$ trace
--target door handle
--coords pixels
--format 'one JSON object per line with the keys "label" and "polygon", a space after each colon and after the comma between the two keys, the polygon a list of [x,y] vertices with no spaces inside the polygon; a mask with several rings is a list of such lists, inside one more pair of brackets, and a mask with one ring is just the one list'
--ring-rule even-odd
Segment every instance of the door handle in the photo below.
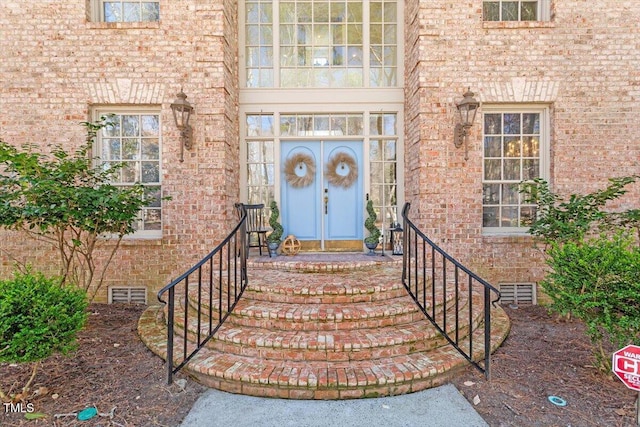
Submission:
{"label": "door handle", "polygon": [[325,195],[324,196],[324,208],[325,214],[328,214],[328,199],[329,201],[328,194],[328,190],[326,187],[324,190]]}

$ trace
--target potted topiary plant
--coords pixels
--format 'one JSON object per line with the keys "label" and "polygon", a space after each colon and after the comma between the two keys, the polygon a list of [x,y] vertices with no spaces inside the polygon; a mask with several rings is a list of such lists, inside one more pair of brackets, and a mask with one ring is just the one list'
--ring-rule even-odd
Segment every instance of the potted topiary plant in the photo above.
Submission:
{"label": "potted topiary plant", "polygon": [[272,229],[271,233],[267,235],[267,244],[269,251],[269,256],[277,256],[277,250],[281,242],[281,239],[284,231],[282,225],[278,221],[279,214],[279,210],[275,201],[272,201],[270,204],[271,214],[269,220],[269,224]]}
{"label": "potted topiary plant", "polygon": [[375,225],[377,216],[373,208],[373,204],[371,200],[368,200],[366,207],[367,212],[369,216],[365,221],[365,228],[368,230],[369,234],[364,240],[366,246],[369,250],[368,255],[375,255],[375,249],[379,243],[379,239],[381,234],[379,228]]}

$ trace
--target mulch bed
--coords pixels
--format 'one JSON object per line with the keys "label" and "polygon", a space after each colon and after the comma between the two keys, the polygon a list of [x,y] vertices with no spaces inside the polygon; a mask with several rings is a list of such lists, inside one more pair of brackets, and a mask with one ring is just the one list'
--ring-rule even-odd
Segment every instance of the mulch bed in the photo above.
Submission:
{"label": "mulch bed", "polygon": [[[584,335],[584,327],[578,322],[558,321],[541,307],[507,309],[513,322],[510,336],[492,358],[492,379],[489,383],[476,369],[469,368],[452,381],[470,402],[485,420],[492,426],[635,426],[634,401],[637,395],[616,379],[599,373],[594,369],[588,341]],[[36,411],[48,414],[46,419],[27,421],[22,414],[0,414],[0,426],[177,426],[205,388],[189,379],[183,391],[178,384],[168,386],[163,362],[143,345],[136,335],[136,322],[145,307],[132,305],[94,305],[90,306],[91,313],[88,324],[79,337],[79,349],[68,357],[54,356],[44,362],[32,390],[41,390],[41,395],[28,399]],[[0,382],[5,389],[23,382],[29,375],[29,367],[0,364]],[[74,417],[54,418],[55,414],[76,412],[90,406],[96,406],[100,413],[108,413],[114,408],[114,418],[102,417],[86,422],[77,421]],[[567,401],[566,407],[556,407],[547,400],[550,395],[558,396]]]}
{"label": "mulch bed", "polygon": [[[35,411],[48,414],[45,420],[29,421],[24,419],[24,414],[0,414],[0,426],[7,426],[177,426],[206,387],[189,380],[184,391],[177,384],[167,385],[165,365],[161,359],[150,352],[137,336],[137,322],[145,307],[137,305],[109,305],[95,304],[91,307],[87,327],[79,334],[79,349],[66,357],[55,355],[46,360],[38,373],[33,390],[46,387],[46,395],[29,398]],[[0,364],[0,382],[5,390],[13,384],[23,384],[29,375],[29,367]],[[83,422],[71,417],[55,418],[55,414],[73,413],[93,405],[102,413],[108,413],[115,407],[113,419],[102,417]],[[176,379],[185,378],[179,374]]]}
{"label": "mulch bed", "polygon": [[[591,353],[590,343],[584,332],[585,328],[582,322],[559,319],[540,306],[522,306],[517,309],[505,308],[512,321],[511,332],[502,347],[491,357],[491,381],[485,381],[484,376],[474,369],[469,369],[452,381],[470,402],[480,402],[473,406],[483,418],[492,426],[636,426],[634,402],[638,394],[628,388],[611,374],[607,375],[599,372],[593,367],[594,359]],[[560,408],[549,401],[549,396],[558,396],[566,402],[566,406]]]}

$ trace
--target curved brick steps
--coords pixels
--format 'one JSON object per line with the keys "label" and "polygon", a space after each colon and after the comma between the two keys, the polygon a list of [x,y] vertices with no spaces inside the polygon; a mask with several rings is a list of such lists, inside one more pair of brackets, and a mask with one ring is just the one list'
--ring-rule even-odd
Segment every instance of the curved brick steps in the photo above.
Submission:
{"label": "curved brick steps", "polygon": [[[350,274],[297,275],[292,272],[280,277],[269,275],[269,271],[261,271],[251,280],[242,298],[227,321],[227,325],[233,325],[239,328],[257,328],[273,331],[343,331],[410,324],[424,320],[424,316],[399,282],[397,269],[391,274],[360,275]],[[189,291],[189,312],[193,314],[198,310],[198,302],[202,304],[201,309],[205,319],[209,317],[209,290],[203,287],[199,290],[198,286],[192,284]],[[344,302],[344,295],[378,295],[358,302],[351,300]],[[454,307],[454,293],[450,292],[446,297],[449,309]],[[281,296],[276,302],[266,296],[270,289]],[[466,304],[466,293],[458,298],[458,305],[463,308]],[[180,313],[175,316],[178,323],[184,318],[184,313]],[[190,327],[195,332],[197,323],[193,317]],[[211,310],[213,318],[218,318],[217,308]],[[437,315],[443,310],[440,303],[435,310]],[[216,302],[218,298],[217,293],[211,299]],[[439,290],[436,299],[441,299]],[[317,297],[322,296],[322,303]],[[301,282],[305,285],[295,284]]]}
{"label": "curved brick steps", "polygon": [[[443,346],[432,350],[382,358],[353,361],[305,361],[260,358],[220,352],[206,347],[200,350],[184,369],[204,384],[224,391],[259,396],[306,399],[329,399],[371,397],[409,393],[442,384],[458,369],[468,366],[468,362],[452,346]],[[146,310],[140,319],[139,328],[141,338],[149,348],[161,357],[166,358],[166,330],[161,307],[155,306]],[[509,332],[509,320],[503,310],[499,308],[492,310],[492,348],[497,348]],[[474,333],[475,347],[480,351],[482,346],[482,328],[477,328]],[[175,350],[181,352],[183,342],[181,337],[176,337]]]}
{"label": "curved brick steps", "polygon": [[[442,345],[447,342],[424,317],[417,321],[397,326],[393,325],[376,328],[348,329],[327,331],[315,330],[281,330],[252,327],[244,327],[233,322],[231,318],[219,329],[214,338],[207,343],[207,347],[229,353],[274,359],[305,360],[359,360],[367,358],[377,358],[428,350]],[[183,335],[183,313],[179,308],[176,312],[175,330],[177,335]],[[189,340],[197,341],[197,319],[193,318],[189,320]],[[208,324],[201,326],[202,336],[206,336]],[[462,334],[466,336],[466,331],[462,329]]]}
{"label": "curved brick steps", "polygon": [[331,331],[335,330],[371,328],[393,325],[400,325],[422,319],[422,315],[415,309],[415,305],[409,299],[397,299],[388,301],[381,301],[365,305],[359,304],[344,305],[332,304],[282,304],[267,302],[244,301],[239,302],[233,314],[233,323],[241,326],[285,330],[314,330]]}
{"label": "curved brick steps", "polygon": [[[242,299],[238,307],[207,345],[211,348],[236,354],[275,358],[288,358],[298,360],[355,360],[367,357],[382,357],[428,350],[443,345],[446,341],[428,321],[406,294],[401,302],[409,305],[413,313],[411,322],[395,323],[388,312],[389,325],[370,328],[361,322],[343,324],[336,321],[335,312],[324,311],[331,317],[322,321],[307,319],[304,327],[299,326],[300,319],[292,315],[285,318],[279,328],[258,326],[255,318],[251,317],[252,310],[242,310]],[[183,301],[177,301],[175,319],[175,332],[179,335],[184,334],[184,313]],[[188,326],[189,340],[197,341],[198,321],[194,307],[190,305],[189,309],[193,316],[189,316]],[[447,318],[447,330],[452,333],[455,323],[454,304],[449,300]],[[208,311],[200,318],[201,336],[208,334]],[[284,311],[307,308],[312,309],[324,306],[312,304],[305,306],[284,307]],[[473,313],[472,328],[476,328],[482,320],[481,313]],[[467,306],[466,299],[461,298],[458,305],[461,310]],[[460,328],[459,337],[465,337],[468,332],[465,326]],[[480,307],[480,296],[474,296],[474,307]],[[436,311],[437,318],[442,318],[442,305]],[[468,322],[468,313],[462,321]],[[395,321],[404,318],[397,315]],[[321,309],[315,313],[324,313]],[[212,318],[217,319],[215,312]]]}
{"label": "curved brick steps", "polygon": [[[297,268],[297,256],[279,264],[269,261],[273,269],[252,267],[249,271],[249,284],[234,311],[216,333],[183,369],[208,386],[232,392],[261,396],[312,399],[352,398],[399,394],[425,389],[443,383],[456,369],[468,366],[468,361],[458,353],[423,315],[401,284],[401,270],[391,262],[374,267],[363,264],[367,259],[329,264],[326,272],[314,270],[321,264],[302,263],[303,268]],[[186,295],[181,290],[176,301],[174,354],[178,363],[185,347],[191,352],[201,327],[201,338],[208,334],[209,298],[216,301],[219,296],[216,289],[209,296],[208,286],[191,283]],[[432,309],[438,319],[446,318],[448,332],[452,331],[456,321],[455,307],[460,308],[461,324],[471,323],[474,351],[478,358],[483,348],[482,334],[481,295],[472,295],[471,300],[462,285],[458,297],[452,291],[443,297],[441,289],[436,288],[436,306]],[[141,318],[139,329],[143,341],[161,357],[166,357],[166,307],[150,307]],[[492,345],[497,347],[508,334],[509,320],[501,309],[495,309]],[[461,327],[458,337],[459,346],[469,350],[469,328]],[[184,336],[185,309],[188,309],[186,342]],[[197,315],[198,299],[202,305],[200,324]],[[216,320],[218,314],[213,308],[210,315]],[[222,296],[226,301],[226,287]]]}
{"label": "curved brick steps", "polygon": [[[349,361],[380,358],[428,350],[444,345],[446,340],[433,329],[425,318],[424,319],[414,324],[405,325],[401,328],[391,327],[338,331],[287,331],[256,328],[244,328],[233,325],[223,325],[212,339],[206,344],[208,348],[230,354],[268,359],[322,361]],[[196,341],[196,327],[190,323],[188,340]],[[183,335],[182,325],[176,325],[176,335]]]}

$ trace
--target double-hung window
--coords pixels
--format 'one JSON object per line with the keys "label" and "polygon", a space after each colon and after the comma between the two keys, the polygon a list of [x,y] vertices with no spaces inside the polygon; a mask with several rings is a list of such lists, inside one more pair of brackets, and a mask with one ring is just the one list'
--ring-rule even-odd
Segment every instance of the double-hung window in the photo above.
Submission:
{"label": "double-hung window", "polygon": [[521,182],[541,178],[548,179],[549,140],[548,121],[548,109],[539,107],[516,107],[508,108],[483,106],[483,227],[485,232],[525,232],[536,216],[536,206],[526,203],[526,196],[519,192]]}
{"label": "double-hung window", "polygon": [[98,133],[96,154],[102,164],[106,166],[113,164],[119,166],[114,178],[114,184],[122,186],[130,186],[140,182],[145,188],[145,195],[153,200],[150,205],[142,209],[133,225],[135,232],[134,237],[147,238],[156,238],[162,236],[161,175],[161,133],[160,112],[156,110],[148,110],[136,109],[132,110],[106,109],[96,111],[96,117],[107,116],[108,124]]}
{"label": "double-hung window", "polygon": [[484,21],[548,21],[550,16],[550,0],[485,0],[483,3],[483,17]]}

